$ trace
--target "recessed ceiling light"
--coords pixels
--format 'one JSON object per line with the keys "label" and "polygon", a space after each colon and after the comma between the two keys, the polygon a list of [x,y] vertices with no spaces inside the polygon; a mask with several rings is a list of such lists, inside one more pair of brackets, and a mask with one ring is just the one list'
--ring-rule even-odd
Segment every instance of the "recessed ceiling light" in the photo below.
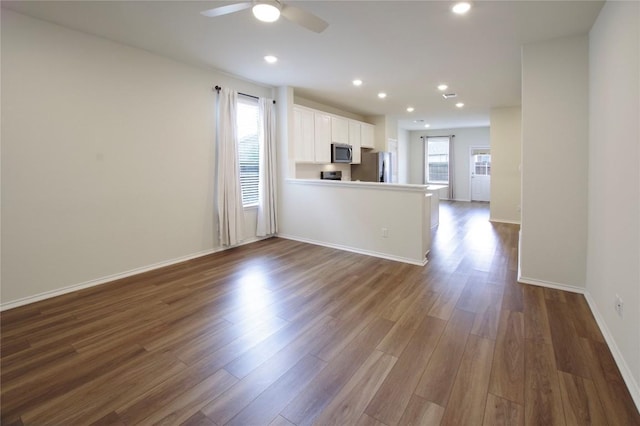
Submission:
{"label": "recessed ceiling light", "polygon": [[452,7],[452,11],[457,14],[461,15],[465,14],[470,10],[471,6],[471,4],[467,2],[458,2]]}
{"label": "recessed ceiling light", "polygon": [[264,3],[259,3],[254,5],[252,9],[253,15],[259,20],[265,22],[274,22],[278,20],[280,15],[280,11],[277,7],[272,4]]}
{"label": "recessed ceiling light", "polygon": [[278,59],[276,56],[270,55],[268,55],[264,57],[264,59],[265,61],[271,64],[275,63],[279,60]]}
{"label": "recessed ceiling light", "polygon": [[448,85],[444,84],[441,84],[437,86],[438,90],[443,91],[447,89],[448,89]]}
{"label": "recessed ceiling light", "polygon": [[464,107],[464,103],[460,102],[459,102],[454,105],[459,108],[460,108]]}
{"label": "recessed ceiling light", "polygon": [[381,93],[378,93],[378,97],[381,99],[382,99],[386,98],[387,94],[383,92],[379,92]]}
{"label": "recessed ceiling light", "polygon": [[430,124],[425,124],[424,126],[425,128],[429,128],[430,126]]}
{"label": "recessed ceiling light", "polygon": [[414,110],[414,108],[413,107],[409,107],[405,110],[407,110],[407,112],[413,112]]}
{"label": "recessed ceiling light", "polygon": [[354,86],[361,86],[363,83],[363,81],[359,79],[354,79],[356,80],[352,80],[354,81],[352,82]]}

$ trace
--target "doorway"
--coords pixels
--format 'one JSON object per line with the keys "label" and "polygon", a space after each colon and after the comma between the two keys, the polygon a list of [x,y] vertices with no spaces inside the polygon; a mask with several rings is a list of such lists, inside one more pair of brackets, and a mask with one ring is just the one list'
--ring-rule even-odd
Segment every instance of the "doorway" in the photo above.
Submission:
{"label": "doorway", "polygon": [[482,201],[489,202],[490,200],[491,163],[491,151],[489,147],[470,147],[470,167],[471,165],[470,175],[471,201]]}

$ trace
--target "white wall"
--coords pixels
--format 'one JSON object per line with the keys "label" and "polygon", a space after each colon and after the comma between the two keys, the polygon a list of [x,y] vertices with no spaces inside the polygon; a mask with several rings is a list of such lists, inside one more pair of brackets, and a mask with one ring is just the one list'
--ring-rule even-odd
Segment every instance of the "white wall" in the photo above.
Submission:
{"label": "white wall", "polygon": [[498,222],[520,223],[521,185],[520,171],[521,159],[521,117],[522,113],[520,107],[510,107],[508,108],[495,108],[491,110],[490,119],[490,135],[492,152],[490,220]]}
{"label": "white wall", "polygon": [[[2,217],[2,304],[71,286],[80,285],[147,266],[212,250],[218,246],[213,209],[213,191],[214,85],[218,84],[261,96],[270,96],[271,90],[211,72],[194,68],[133,48],[30,18],[2,9]],[[249,211],[247,232],[253,233],[256,211]]]}
{"label": "white wall", "polygon": [[410,131],[403,129],[398,129],[398,183],[403,184],[409,183],[410,154]]}
{"label": "white wall", "polygon": [[[636,2],[606,2],[589,35],[589,80],[590,84],[589,175],[587,282],[587,289],[635,381],[635,386],[629,383],[630,388],[635,390],[636,403],[640,405],[638,385],[640,381],[640,136],[640,58],[640,5]],[[614,298],[617,293],[625,301],[623,317],[618,316],[614,309]]]}
{"label": "white wall", "polygon": [[436,136],[455,135],[454,142],[454,154],[455,158],[454,173],[455,178],[454,183],[454,196],[456,200],[465,201],[470,201],[471,197],[470,190],[470,147],[486,147],[490,146],[490,138],[489,127],[482,127],[480,128],[463,128],[422,131],[414,131],[410,132],[410,168],[409,175],[410,183],[417,184],[422,184],[424,181],[424,143],[420,136]]}
{"label": "white wall", "polygon": [[522,52],[522,159],[522,223],[520,245],[520,272],[522,281],[554,284],[585,288],[587,217],[588,115],[588,41],[586,35],[525,45]]}
{"label": "white wall", "polygon": [[[430,196],[425,196],[424,188],[404,188],[400,185],[359,182],[341,182],[331,183],[309,180],[290,180],[284,182],[282,195],[286,202],[280,215],[279,236],[364,253],[375,256],[417,264],[422,264],[430,245]],[[382,237],[381,228],[388,229],[388,237]]]}

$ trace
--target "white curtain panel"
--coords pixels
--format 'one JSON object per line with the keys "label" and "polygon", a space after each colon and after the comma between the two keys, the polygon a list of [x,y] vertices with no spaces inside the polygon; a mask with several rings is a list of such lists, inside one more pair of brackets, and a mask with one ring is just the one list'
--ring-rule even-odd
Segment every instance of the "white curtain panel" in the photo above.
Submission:
{"label": "white curtain panel", "polygon": [[244,212],[242,202],[239,167],[237,135],[237,92],[222,87],[218,96],[218,109],[216,156],[216,196],[220,242],[223,246],[233,246],[242,241],[243,232]]}
{"label": "white curtain panel", "polygon": [[259,114],[260,164],[259,168],[260,172],[259,183],[259,198],[256,235],[261,237],[275,234],[277,231],[277,217],[276,213],[277,197],[276,135],[276,122],[275,107],[272,99],[259,98]]}
{"label": "white curtain panel", "polygon": [[453,201],[455,198],[454,190],[455,176],[455,169],[454,146],[454,137],[452,134],[449,138],[449,174],[448,199]]}

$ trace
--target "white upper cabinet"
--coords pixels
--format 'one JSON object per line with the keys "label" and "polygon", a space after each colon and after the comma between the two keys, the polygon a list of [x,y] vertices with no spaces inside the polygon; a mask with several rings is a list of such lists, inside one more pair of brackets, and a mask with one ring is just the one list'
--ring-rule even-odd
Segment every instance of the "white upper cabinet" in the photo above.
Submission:
{"label": "white upper cabinet", "polygon": [[315,130],[314,136],[315,142],[314,146],[315,154],[315,162],[317,163],[326,164],[331,162],[331,116],[321,112],[314,112]]}
{"label": "white upper cabinet", "polygon": [[296,163],[327,164],[331,163],[331,143],[339,143],[353,145],[353,155],[352,164],[361,164],[361,147],[374,148],[374,125],[338,116],[321,111],[298,105],[293,105],[293,133],[294,157]]}
{"label": "white upper cabinet", "polygon": [[361,123],[353,120],[349,120],[348,128],[349,138],[349,144],[352,145],[353,154],[352,159],[352,164],[361,164]]}
{"label": "white upper cabinet", "polygon": [[362,148],[375,148],[375,141],[374,136],[375,126],[367,123],[361,123],[361,138],[360,140]]}
{"label": "white upper cabinet", "polygon": [[331,139],[333,143],[349,144],[349,125],[348,127],[349,119],[337,116],[331,116]]}
{"label": "white upper cabinet", "polygon": [[295,161],[302,163],[311,163],[315,162],[314,134],[314,112],[303,108],[293,107],[294,125],[294,136],[293,134],[295,157]]}

